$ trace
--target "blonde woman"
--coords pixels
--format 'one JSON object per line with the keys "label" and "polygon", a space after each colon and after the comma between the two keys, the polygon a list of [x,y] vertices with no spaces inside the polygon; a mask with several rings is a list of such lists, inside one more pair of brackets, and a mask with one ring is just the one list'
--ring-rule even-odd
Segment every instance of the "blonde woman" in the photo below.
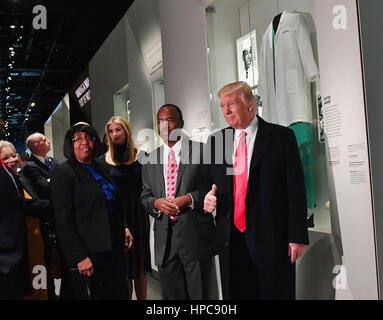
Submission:
{"label": "blonde woman", "polygon": [[140,195],[142,190],[141,171],[141,166],[137,160],[137,150],[134,145],[131,128],[127,119],[117,116],[113,116],[107,123],[105,127],[106,140],[108,148],[106,153],[99,158],[99,162],[107,167],[111,176],[125,197],[128,223],[134,239],[133,249],[126,253],[127,271],[128,284],[131,297],[134,288],[138,300],[145,300],[147,297],[147,281],[145,272],[151,272],[150,252],[149,243],[149,220],[148,215],[143,212],[140,200]]}

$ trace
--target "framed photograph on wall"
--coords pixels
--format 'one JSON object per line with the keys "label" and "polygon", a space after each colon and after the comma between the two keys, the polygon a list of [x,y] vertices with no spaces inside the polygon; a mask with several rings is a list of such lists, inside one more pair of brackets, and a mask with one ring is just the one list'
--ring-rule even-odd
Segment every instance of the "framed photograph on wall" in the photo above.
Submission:
{"label": "framed photograph on wall", "polygon": [[256,36],[256,31],[254,30],[242,37],[236,40],[237,52],[238,81],[245,81],[253,88],[258,85],[258,61],[257,57]]}

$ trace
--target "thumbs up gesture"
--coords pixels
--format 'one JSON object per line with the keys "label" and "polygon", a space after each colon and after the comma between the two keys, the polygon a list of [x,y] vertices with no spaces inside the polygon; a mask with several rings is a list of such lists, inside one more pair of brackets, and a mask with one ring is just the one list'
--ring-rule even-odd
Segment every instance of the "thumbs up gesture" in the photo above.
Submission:
{"label": "thumbs up gesture", "polygon": [[217,191],[217,187],[214,183],[212,186],[212,188],[206,195],[204,201],[204,211],[208,213],[212,213],[216,208],[217,204],[217,200],[216,195]]}

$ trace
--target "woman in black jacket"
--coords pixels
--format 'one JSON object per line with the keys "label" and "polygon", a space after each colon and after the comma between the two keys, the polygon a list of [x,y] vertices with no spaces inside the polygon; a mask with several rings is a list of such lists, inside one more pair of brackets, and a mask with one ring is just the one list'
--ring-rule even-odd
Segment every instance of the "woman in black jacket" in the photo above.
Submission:
{"label": "woman in black jacket", "polygon": [[66,134],[64,142],[64,155],[68,160],[55,168],[51,177],[51,188],[57,236],[66,263],[71,272],[72,286],[74,297],[78,299],[128,299],[128,294],[125,271],[124,252],[132,247],[133,239],[127,226],[119,190],[103,167],[94,161],[97,155],[100,141],[96,132],[92,127],[86,124],[79,124],[71,127]]}
{"label": "woman in black jacket", "polygon": [[[28,247],[26,229],[25,216],[37,218],[45,218],[49,215],[50,205],[48,200],[32,198],[25,191],[25,187],[21,182],[19,175],[17,174],[18,158],[15,148],[12,143],[1,140],[0,143],[0,247],[0,300],[18,300],[32,292],[31,280],[33,264],[29,267]],[[42,297],[40,295],[36,295],[37,289],[30,298]],[[34,238],[35,242],[40,239]],[[28,196],[27,200],[24,196]]]}

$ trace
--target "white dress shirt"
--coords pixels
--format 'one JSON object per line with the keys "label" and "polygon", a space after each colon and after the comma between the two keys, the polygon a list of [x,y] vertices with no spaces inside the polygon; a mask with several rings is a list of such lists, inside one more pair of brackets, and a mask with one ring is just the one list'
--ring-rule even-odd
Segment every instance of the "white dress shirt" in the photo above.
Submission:
{"label": "white dress shirt", "polygon": [[262,99],[262,117],[269,122],[288,126],[296,122],[312,122],[311,83],[319,77],[319,72],[314,57],[311,43],[309,30],[303,15],[296,12],[288,12],[284,11],[281,16],[273,44],[273,22],[271,22],[262,39],[259,62],[259,94]]}
{"label": "white dress shirt", "polygon": [[45,158],[39,155],[37,155],[32,153],[33,156],[37,158],[37,159],[45,165]]}
{"label": "white dress shirt", "polygon": [[[166,144],[165,143],[163,144],[164,150],[163,157],[164,155],[163,162],[163,169],[165,188],[165,193],[167,189],[167,171],[168,159],[169,153],[171,149],[173,150],[175,154],[175,158],[177,163],[177,167],[179,168],[181,153],[181,149],[182,143],[184,138],[182,136],[181,139],[177,141],[175,145],[171,148]],[[192,195],[188,193],[190,197],[192,202],[190,206],[189,207],[193,209],[194,209],[194,201]]]}
{"label": "white dress shirt", "polygon": [[235,153],[239,142],[240,136],[241,131],[245,130],[246,134],[247,156],[247,163],[248,175],[249,177],[249,173],[252,155],[253,153],[256,136],[258,128],[258,119],[255,115],[254,118],[248,126],[244,129],[235,129],[234,136],[233,160],[233,164],[234,164],[235,158]]}

